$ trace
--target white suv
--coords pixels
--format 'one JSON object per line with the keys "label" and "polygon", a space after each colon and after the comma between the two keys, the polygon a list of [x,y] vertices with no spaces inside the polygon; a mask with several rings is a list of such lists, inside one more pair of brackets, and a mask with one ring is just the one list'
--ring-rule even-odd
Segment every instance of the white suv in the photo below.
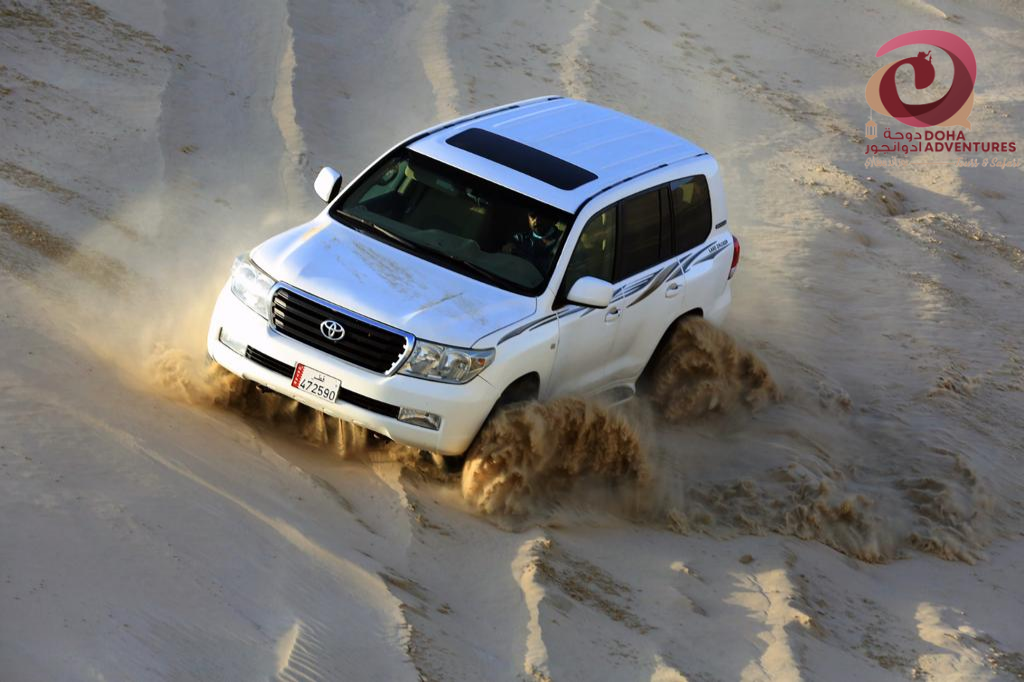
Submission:
{"label": "white suv", "polygon": [[329,206],[312,221],[275,236],[238,258],[213,312],[208,339],[209,355],[227,370],[315,408],[411,446],[445,456],[463,455],[496,406],[528,398],[546,399],[565,394],[606,394],[614,403],[632,397],[647,365],[675,321],[693,313],[720,323],[731,301],[730,282],[739,257],[739,245],[726,227],[726,209],[718,165],[712,156],[691,142],[652,125],[593,104],[559,97],[544,97],[506,105],[430,128],[396,145],[342,190],[340,174],[328,167],[321,170],[314,187]]}

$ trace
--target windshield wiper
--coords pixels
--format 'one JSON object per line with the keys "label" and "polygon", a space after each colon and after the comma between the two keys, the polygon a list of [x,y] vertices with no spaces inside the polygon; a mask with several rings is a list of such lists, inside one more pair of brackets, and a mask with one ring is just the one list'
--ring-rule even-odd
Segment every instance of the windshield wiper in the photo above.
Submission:
{"label": "windshield wiper", "polygon": [[490,282],[504,288],[508,287],[511,283],[507,280],[476,264],[470,261],[454,257],[440,252],[435,252],[444,256],[451,261],[460,265],[460,266],[473,272]]}
{"label": "windshield wiper", "polygon": [[397,234],[377,224],[344,211],[339,211],[340,215],[359,224],[364,227],[369,228],[383,235],[391,240],[399,243],[408,248],[413,249],[421,248],[421,245]]}

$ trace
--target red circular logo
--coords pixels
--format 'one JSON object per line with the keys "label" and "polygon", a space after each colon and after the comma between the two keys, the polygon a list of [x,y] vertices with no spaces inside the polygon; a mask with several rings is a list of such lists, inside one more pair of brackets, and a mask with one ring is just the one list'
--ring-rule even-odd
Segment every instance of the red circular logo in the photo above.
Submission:
{"label": "red circular logo", "polygon": [[948,91],[940,99],[924,104],[906,104],[899,96],[895,79],[897,70],[905,64],[913,67],[915,88],[919,90],[929,87],[935,81],[935,71],[930,50],[883,66],[870,79],[864,92],[870,107],[879,113],[891,116],[903,123],[916,127],[945,126],[959,125],[970,129],[969,115],[973,106],[973,95],[976,78],[976,60],[973,52],[966,42],[952,33],[935,30],[920,30],[902,34],[885,43],[876,54],[876,58],[901,47],[922,44],[940,49],[951,58],[954,69],[952,82]]}

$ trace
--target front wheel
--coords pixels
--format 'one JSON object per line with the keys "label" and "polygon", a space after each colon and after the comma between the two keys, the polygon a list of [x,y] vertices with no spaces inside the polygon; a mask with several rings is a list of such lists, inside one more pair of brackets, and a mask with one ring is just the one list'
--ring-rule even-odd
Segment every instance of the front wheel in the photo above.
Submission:
{"label": "front wheel", "polygon": [[671,327],[653,355],[638,384],[639,392],[668,423],[698,420],[709,414],[729,411],[734,406],[740,404],[753,408],[780,398],[780,391],[763,362],[751,352],[739,346],[730,335],[698,316],[686,316]]}
{"label": "front wheel", "polygon": [[[515,381],[502,393],[478,432],[474,444],[479,437],[480,433],[484,432],[499,412],[508,407],[517,404],[536,400],[539,392],[539,380],[535,374],[529,374]],[[438,469],[447,474],[458,474],[462,471],[466,461],[466,455],[444,455],[423,451],[423,455],[428,455]],[[472,450],[472,443],[467,451]]]}

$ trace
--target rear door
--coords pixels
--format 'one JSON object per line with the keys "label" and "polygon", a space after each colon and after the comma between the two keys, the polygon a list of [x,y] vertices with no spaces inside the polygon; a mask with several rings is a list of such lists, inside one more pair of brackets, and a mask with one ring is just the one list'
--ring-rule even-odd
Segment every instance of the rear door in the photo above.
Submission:
{"label": "rear door", "polygon": [[697,307],[708,305],[717,298],[726,281],[729,258],[715,258],[730,242],[707,240],[712,231],[712,209],[707,179],[704,175],[698,174],[671,182],[669,188],[672,229],[673,252],[678,256],[685,278],[685,290],[681,296],[682,308],[677,315]]}
{"label": "rear door", "polygon": [[693,175],[621,201],[619,233],[620,249],[616,277],[622,289],[618,303],[623,319],[614,350],[619,359],[617,378],[626,382],[636,378],[643,370],[664,332],[672,322],[683,314],[715,298],[711,289],[716,279],[714,260],[706,242],[711,231],[712,213],[707,179],[702,175]]}
{"label": "rear door", "polygon": [[679,303],[678,296],[683,292],[681,271],[672,253],[670,223],[670,207],[667,186],[659,186],[621,200],[615,280],[618,288],[612,304],[622,319],[614,350],[614,379],[620,383],[631,380],[640,373],[668,325],[678,314],[670,316]]}

